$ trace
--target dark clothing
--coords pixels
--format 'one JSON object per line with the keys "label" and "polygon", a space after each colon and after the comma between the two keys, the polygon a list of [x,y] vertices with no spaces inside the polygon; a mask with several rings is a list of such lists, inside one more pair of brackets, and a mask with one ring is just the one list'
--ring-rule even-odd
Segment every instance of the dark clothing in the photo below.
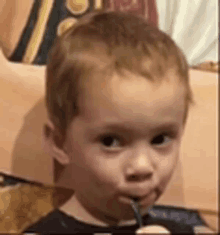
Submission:
{"label": "dark clothing", "polygon": [[[114,227],[104,227],[92,225],[81,222],[57,209],[56,209],[38,222],[27,229],[25,232],[39,233],[44,234],[53,234],[57,233],[64,234],[88,234],[99,233],[122,234],[135,234],[135,231],[138,230],[138,225],[130,225]],[[196,211],[191,211],[183,209],[176,209],[172,207],[158,206],[154,206],[149,213],[143,217],[143,226],[152,225],[159,225],[164,227],[172,233],[170,234],[183,233],[194,234],[193,227],[197,225],[204,225],[204,223],[199,216]]]}

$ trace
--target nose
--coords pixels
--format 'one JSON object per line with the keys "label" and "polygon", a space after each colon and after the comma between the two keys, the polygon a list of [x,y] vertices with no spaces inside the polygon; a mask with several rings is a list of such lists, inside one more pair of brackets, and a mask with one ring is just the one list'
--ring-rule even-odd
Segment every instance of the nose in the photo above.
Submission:
{"label": "nose", "polygon": [[130,157],[129,160],[128,166],[126,170],[126,177],[128,181],[141,182],[147,180],[148,180],[152,177],[154,169],[153,167],[152,160],[150,156],[150,154],[146,147],[142,147],[135,151],[134,152],[133,156]]}

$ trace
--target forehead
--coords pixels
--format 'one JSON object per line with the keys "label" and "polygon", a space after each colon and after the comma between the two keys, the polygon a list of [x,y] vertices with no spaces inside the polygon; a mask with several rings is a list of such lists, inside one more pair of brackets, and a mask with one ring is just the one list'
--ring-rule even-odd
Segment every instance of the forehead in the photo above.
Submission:
{"label": "forehead", "polygon": [[185,98],[183,85],[180,84],[179,79],[175,78],[170,74],[170,78],[161,83],[154,83],[140,76],[129,73],[127,73],[122,76],[115,74],[110,78],[101,80],[104,82],[102,82],[98,79],[88,83],[84,88],[79,104],[81,111],[81,116],[90,122],[103,122],[101,123],[110,122],[129,122],[129,121],[142,122],[157,123],[174,121],[176,120],[181,121],[185,108]]}

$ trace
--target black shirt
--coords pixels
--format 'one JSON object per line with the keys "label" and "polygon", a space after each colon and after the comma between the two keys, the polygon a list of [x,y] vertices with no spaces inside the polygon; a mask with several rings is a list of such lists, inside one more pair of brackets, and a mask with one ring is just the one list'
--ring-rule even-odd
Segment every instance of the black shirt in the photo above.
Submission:
{"label": "black shirt", "polygon": [[[64,213],[58,209],[56,209],[38,222],[30,227],[25,231],[26,233],[31,232],[31,233],[50,234],[88,234],[99,233],[122,234],[135,234],[135,231],[139,229],[138,225],[133,225],[105,227],[97,226],[89,224],[79,221],[72,217]],[[171,232],[171,234],[183,233],[194,234],[193,230],[193,226],[183,223],[179,223],[175,221],[168,220],[160,218],[154,218],[150,214],[143,216],[143,226],[152,225],[159,225],[164,227]]]}

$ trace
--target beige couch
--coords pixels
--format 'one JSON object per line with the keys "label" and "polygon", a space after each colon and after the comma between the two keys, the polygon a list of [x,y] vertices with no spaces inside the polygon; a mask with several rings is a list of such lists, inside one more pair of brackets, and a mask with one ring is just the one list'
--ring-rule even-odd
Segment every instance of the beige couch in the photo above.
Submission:
{"label": "beige couch", "polygon": [[[166,192],[157,203],[160,204],[182,206],[193,209],[198,209],[205,217],[212,227],[217,227],[217,200],[218,168],[217,145],[218,141],[217,136],[218,131],[217,114],[217,100],[218,77],[217,73],[205,72],[198,70],[190,70],[190,79],[195,97],[196,104],[190,111],[189,117],[182,145],[180,161]],[[54,185],[53,172],[53,161],[48,155],[43,152],[41,145],[41,140],[42,126],[46,118],[46,112],[43,99],[44,93],[44,80],[28,79],[21,79],[18,81],[12,78],[8,80],[1,78],[0,81],[0,152],[0,172],[51,185]],[[64,171],[59,180],[59,185],[63,187],[68,187],[68,172]]]}

